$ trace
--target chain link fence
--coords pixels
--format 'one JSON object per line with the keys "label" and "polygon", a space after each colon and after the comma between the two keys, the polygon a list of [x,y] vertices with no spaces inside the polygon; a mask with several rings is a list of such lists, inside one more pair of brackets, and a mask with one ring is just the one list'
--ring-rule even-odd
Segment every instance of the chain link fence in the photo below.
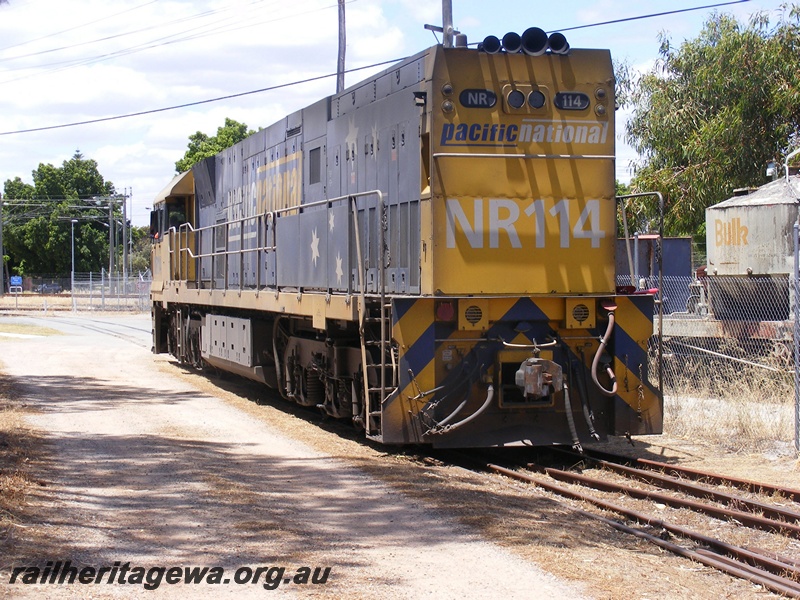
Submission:
{"label": "chain link fence", "polygon": [[42,275],[36,276],[25,276],[17,283],[21,285],[13,285],[7,290],[0,303],[0,307],[21,309],[52,310],[150,312],[149,292],[152,278],[149,271],[128,276],[118,275],[109,276],[104,270],[98,273],[75,273],[73,278]]}
{"label": "chain link fence", "polygon": [[[795,435],[795,390],[794,323],[793,318],[794,284],[789,275],[763,276],[663,277],[663,367],[665,403],[665,432],[677,437],[713,443],[729,450],[770,451],[783,454],[792,452]],[[646,277],[639,280],[639,288],[658,288],[658,278]],[[619,280],[620,285],[630,285],[630,277]]]}

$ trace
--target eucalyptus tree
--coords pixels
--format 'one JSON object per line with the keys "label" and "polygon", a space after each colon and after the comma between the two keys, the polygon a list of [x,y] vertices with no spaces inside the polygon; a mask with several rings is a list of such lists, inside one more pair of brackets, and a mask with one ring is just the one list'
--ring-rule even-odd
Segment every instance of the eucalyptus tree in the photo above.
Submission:
{"label": "eucalyptus tree", "polygon": [[218,128],[216,135],[210,136],[199,131],[189,136],[188,146],[183,158],[176,162],[176,172],[180,173],[188,170],[197,162],[210,157],[244,139],[255,132],[248,129],[247,125],[226,117],[224,125]]}
{"label": "eucalyptus tree", "polygon": [[[735,188],[766,184],[766,165],[772,161],[780,162],[800,141],[800,10],[797,5],[784,5],[778,12],[774,25],[767,13],[754,14],[746,25],[726,14],[715,14],[706,21],[698,37],[674,47],[665,33],[661,34],[660,58],[652,69],[637,79],[625,80],[626,71],[621,69],[623,97],[633,112],[626,129],[626,138],[639,153],[632,185],[635,191],[660,191],[665,195],[667,232],[673,234],[700,234],[704,232],[704,209],[731,196]],[[655,215],[652,206],[641,204],[638,213],[652,220]]]}
{"label": "eucalyptus tree", "polygon": [[[85,158],[77,151],[59,167],[42,163],[32,172],[33,184],[26,184],[19,176],[5,181],[3,197],[3,244],[9,270],[19,274],[68,274],[71,269],[72,218],[80,223],[75,227],[75,270],[79,272],[100,270],[107,262],[108,253],[109,219],[107,197],[115,195],[114,185],[99,173],[96,161]],[[115,220],[119,209],[111,209]]]}

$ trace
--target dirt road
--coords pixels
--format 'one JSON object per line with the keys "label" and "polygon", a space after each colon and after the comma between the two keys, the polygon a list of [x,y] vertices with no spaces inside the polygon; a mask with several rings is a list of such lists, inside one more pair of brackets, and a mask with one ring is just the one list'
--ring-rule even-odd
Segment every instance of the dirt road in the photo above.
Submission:
{"label": "dirt road", "polygon": [[[0,560],[0,594],[19,598],[193,597],[288,595],[359,598],[588,598],[587,591],[561,582],[531,563],[485,540],[441,511],[400,493],[331,453],[312,450],[195,382],[166,360],[150,353],[148,317],[82,317],[69,314],[45,318],[1,317],[0,322],[27,324],[22,335],[0,335],[0,361],[19,391],[39,411],[28,420],[48,441],[47,458],[35,469],[45,485],[31,497],[31,512],[38,521],[28,524],[44,541],[26,556]],[[201,583],[185,583],[186,570],[160,571],[158,567],[209,567]],[[25,583],[71,576],[65,561],[91,584]],[[59,330],[60,335],[35,335],[41,325]],[[24,528],[14,534],[24,540]]]}

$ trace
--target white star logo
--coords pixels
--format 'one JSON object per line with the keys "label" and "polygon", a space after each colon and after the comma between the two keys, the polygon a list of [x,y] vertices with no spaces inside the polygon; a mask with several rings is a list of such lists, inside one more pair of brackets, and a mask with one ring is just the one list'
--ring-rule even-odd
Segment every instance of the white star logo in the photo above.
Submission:
{"label": "white star logo", "polygon": [[355,124],[355,118],[351,117],[348,121],[348,132],[346,136],[345,140],[348,145],[353,145],[357,143],[358,139],[358,132],[359,128]]}
{"label": "white star logo", "polygon": [[374,150],[372,153],[373,160],[377,160],[378,149],[379,137],[379,133],[377,127],[373,126],[371,134],[372,134],[372,142]]}
{"label": "white star logo", "polygon": [[311,249],[312,253],[312,259],[315,269],[317,265],[317,261],[320,256],[319,249],[319,244],[320,240],[317,234],[317,229],[315,228],[312,233]]}
{"label": "white star logo", "polygon": [[335,272],[337,276],[337,284],[341,286],[343,274],[342,264],[342,260],[340,252],[337,252],[336,263],[336,268]]}
{"label": "white star logo", "polygon": [[329,217],[329,231],[333,231],[334,227],[334,213],[332,212],[330,212]]}

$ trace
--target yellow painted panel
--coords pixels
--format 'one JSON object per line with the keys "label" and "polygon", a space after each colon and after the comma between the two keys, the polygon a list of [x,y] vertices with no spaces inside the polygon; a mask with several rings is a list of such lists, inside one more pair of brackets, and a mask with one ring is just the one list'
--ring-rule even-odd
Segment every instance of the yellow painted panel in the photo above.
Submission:
{"label": "yellow painted panel", "polygon": [[599,198],[583,198],[546,196],[542,198],[463,197],[441,199],[434,204],[434,235],[433,288],[445,294],[507,293],[518,294],[573,293],[612,293],[615,289],[615,203],[613,197]]}
{"label": "yellow painted panel", "polygon": [[[433,159],[431,190],[433,263],[430,275],[434,294],[483,294],[613,293],[616,225],[614,149],[614,95],[613,70],[607,50],[575,50],[568,56],[491,55],[469,51],[438,52],[433,76],[430,131]],[[526,101],[516,109],[507,96],[513,92],[526,99],[536,91],[545,99],[540,109]],[[583,98],[581,106],[564,104],[564,96]]]}

